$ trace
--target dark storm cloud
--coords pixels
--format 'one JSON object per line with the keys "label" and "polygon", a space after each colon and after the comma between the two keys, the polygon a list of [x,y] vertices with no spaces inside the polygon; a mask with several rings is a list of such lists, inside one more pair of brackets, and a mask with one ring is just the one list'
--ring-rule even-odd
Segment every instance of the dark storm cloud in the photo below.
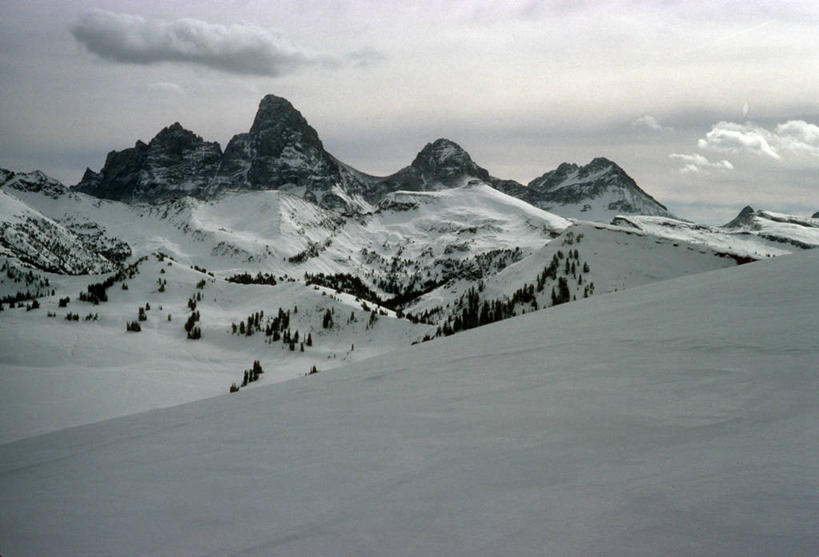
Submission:
{"label": "dark storm cloud", "polygon": [[164,62],[173,62],[200,65],[235,74],[277,76],[291,72],[302,67],[316,65],[332,66],[340,64],[336,57],[308,55],[287,42],[280,34],[269,29],[247,24],[219,25],[193,19],[179,19],[171,21],[149,19],[139,16],[99,10],[86,12],[71,28],[74,38],[92,53],[114,62],[146,65]]}

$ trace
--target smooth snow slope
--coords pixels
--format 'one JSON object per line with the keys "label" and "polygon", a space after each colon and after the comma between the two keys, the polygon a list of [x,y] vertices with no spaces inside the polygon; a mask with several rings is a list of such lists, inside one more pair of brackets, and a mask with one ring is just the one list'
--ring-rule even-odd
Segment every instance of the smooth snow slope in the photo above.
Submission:
{"label": "smooth snow slope", "polygon": [[819,371],[819,298],[815,294],[819,256],[808,253],[690,276],[564,305],[290,382],[76,428],[0,446],[0,545],[4,555],[576,555],[815,556],[819,545]]}

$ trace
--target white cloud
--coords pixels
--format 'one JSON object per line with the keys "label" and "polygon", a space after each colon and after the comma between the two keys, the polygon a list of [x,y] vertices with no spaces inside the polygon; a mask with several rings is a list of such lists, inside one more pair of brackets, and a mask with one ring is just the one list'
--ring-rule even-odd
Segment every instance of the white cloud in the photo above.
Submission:
{"label": "white cloud", "polygon": [[802,155],[819,156],[819,127],[802,120],[789,120],[776,126],[772,131],[752,123],[740,124],[725,121],[716,123],[705,137],[698,141],[698,148],[740,153],[745,152],[780,160],[789,155],[797,156]]}
{"label": "white cloud", "polygon": [[174,62],[200,65],[231,73],[268,76],[276,76],[291,72],[301,67],[314,64],[333,65],[340,63],[335,57],[308,55],[287,42],[280,34],[270,29],[248,24],[219,25],[188,18],[170,21],[150,19],[139,16],[93,9],[85,14],[71,28],[72,35],[91,52],[109,60],[117,62],[146,65],[163,62]]}
{"label": "white cloud", "polygon": [[709,149],[733,152],[748,152],[760,155],[764,155],[779,160],[781,156],[770,143],[775,143],[776,137],[771,132],[753,124],[740,124],[722,121],[713,126],[704,139],[698,140],[698,147],[702,149]]}
{"label": "white cloud", "polygon": [[681,161],[682,165],[677,171],[684,174],[701,174],[706,175],[711,173],[711,171],[730,171],[735,169],[730,161],[724,159],[717,161],[711,161],[705,156],[698,154],[684,154],[674,153],[669,155],[670,158]]}
{"label": "white cloud", "polygon": [[819,156],[819,126],[814,125],[801,120],[791,120],[776,126],[775,132],[781,144],[783,149],[792,151],[803,152]]}
{"label": "white cloud", "polygon": [[631,125],[638,127],[644,127],[656,131],[660,132],[667,131],[673,131],[673,127],[662,126],[659,122],[654,116],[647,114],[639,117],[632,121]]}

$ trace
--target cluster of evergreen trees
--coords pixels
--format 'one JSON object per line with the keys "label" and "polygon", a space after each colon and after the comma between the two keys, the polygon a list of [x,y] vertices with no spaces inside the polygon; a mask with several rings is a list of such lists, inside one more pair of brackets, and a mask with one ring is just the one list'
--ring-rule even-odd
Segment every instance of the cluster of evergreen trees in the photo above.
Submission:
{"label": "cluster of evergreen trees", "polygon": [[248,336],[252,336],[253,332],[261,332],[261,321],[264,317],[264,311],[259,311],[247,317],[246,321],[240,321],[238,327],[235,322],[231,324],[232,326],[232,333]]}
{"label": "cluster of evergreen trees", "polygon": [[199,272],[207,275],[214,278],[214,274],[211,272],[207,271],[207,269],[203,267],[200,267],[196,265],[191,265],[190,268]]}
{"label": "cluster of evergreen trees", "polygon": [[249,383],[257,381],[264,372],[259,360],[254,360],[252,368],[243,372],[243,379],[240,386],[235,383],[232,383],[229,389],[230,393],[238,392],[240,388],[248,385]]}
{"label": "cluster of evergreen trees", "polygon": [[[0,272],[5,272],[7,278],[16,283],[25,283],[28,292],[30,286],[33,286],[36,294],[29,294],[25,299],[29,299],[34,297],[47,295],[47,290],[50,286],[50,282],[48,278],[35,274],[32,270],[24,271],[12,265],[8,261],[4,261],[2,267],[0,267]],[[21,300],[14,300],[16,302]]]}
{"label": "cluster of evergreen trees", "polygon": [[[436,332],[436,336],[448,336],[455,333],[515,316],[519,306],[530,306],[532,312],[538,310],[537,294],[544,290],[548,281],[557,280],[557,284],[552,287],[550,301],[552,307],[567,302],[573,299],[569,282],[570,277],[576,280],[578,285],[583,285],[583,273],[590,273],[588,262],[581,265],[579,250],[571,248],[566,255],[561,249],[555,253],[550,261],[537,276],[534,284],[526,283],[508,298],[481,301],[480,293],[483,289],[481,282],[478,289],[471,287],[456,303],[456,310]],[[594,293],[594,282],[589,282],[584,289],[584,298]],[[581,234],[578,238],[570,238],[570,245],[583,239]],[[428,311],[437,312],[439,308]],[[562,270],[563,276],[557,276]]]}
{"label": "cluster of evergreen trees", "polygon": [[37,293],[32,293],[28,291],[24,292],[19,291],[12,295],[7,295],[1,298],[0,299],[0,305],[5,304],[9,304],[9,307],[12,308],[16,305],[21,303],[21,302],[34,299],[37,296],[41,294]]}
{"label": "cluster of evergreen trees", "polygon": [[[298,343],[300,351],[304,352],[304,346],[313,346],[312,336],[309,332],[306,338],[300,336],[299,331],[292,332],[290,326],[291,310],[284,311],[280,306],[275,317],[264,320],[264,310],[255,312],[242,321],[231,323],[231,333],[245,336],[249,336],[264,331],[265,336],[269,338],[268,342],[277,342],[281,340],[291,351],[295,350]],[[294,306],[292,313],[298,313],[298,307]]]}
{"label": "cluster of evergreen trees", "polygon": [[184,326],[188,339],[196,340],[201,338],[201,331],[200,327],[195,324],[200,321],[200,315],[198,311],[193,311],[187,320]]}
{"label": "cluster of evergreen trees", "polygon": [[200,321],[200,314],[197,310],[197,301],[201,301],[201,292],[196,292],[195,295],[188,299],[187,306],[192,312],[184,324],[184,328],[188,339],[196,340],[201,338],[201,328],[195,324]]}
{"label": "cluster of evergreen trees", "polygon": [[325,329],[330,329],[334,326],[333,317],[333,312],[331,309],[327,309],[324,314],[322,321],[322,327]]}
{"label": "cluster of evergreen trees", "polygon": [[259,272],[254,276],[246,272],[242,273],[236,274],[226,278],[226,281],[239,284],[255,284],[270,285],[272,286],[278,284],[273,274]]}
{"label": "cluster of evergreen trees", "polygon": [[[133,278],[138,272],[139,265],[147,259],[147,256],[143,256],[130,265],[121,269],[114,274],[106,278],[103,282],[90,284],[87,287],[85,292],[80,292],[79,299],[97,305],[101,302],[108,302],[107,291],[114,283]],[[127,286],[123,285],[123,290],[127,290]]]}
{"label": "cluster of evergreen trees", "polygon": [[326,275],[322,273],[314,274],[305,273],[304,277],[306,285],[317,285],[331,288],[337,291],[344,292],[375,303],[382,304],[381,298],[358,277],[347,273],[338,273],[331,275]]}
{"label": "cluster of evergreen trees", "polygon": [[301,263],[311,258],[318,256],[332,244],[331,238],[328,238],[322,243],[309,242],[308,246],[305,250],[287,258],[289,263]]}

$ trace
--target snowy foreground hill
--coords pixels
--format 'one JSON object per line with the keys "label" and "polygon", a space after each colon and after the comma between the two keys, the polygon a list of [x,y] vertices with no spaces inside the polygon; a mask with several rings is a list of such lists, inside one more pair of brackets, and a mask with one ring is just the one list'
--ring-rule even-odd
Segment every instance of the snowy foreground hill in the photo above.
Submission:
{"label": "snowy foreground hill", "polygon": [[819,274],[819,255],[810,252],[665,281],[555,307],[288,382],[33,437],[0,446],[0,546],[4,555],[674,555],[815,556],[819,543],[819,404],[816,278]]}

